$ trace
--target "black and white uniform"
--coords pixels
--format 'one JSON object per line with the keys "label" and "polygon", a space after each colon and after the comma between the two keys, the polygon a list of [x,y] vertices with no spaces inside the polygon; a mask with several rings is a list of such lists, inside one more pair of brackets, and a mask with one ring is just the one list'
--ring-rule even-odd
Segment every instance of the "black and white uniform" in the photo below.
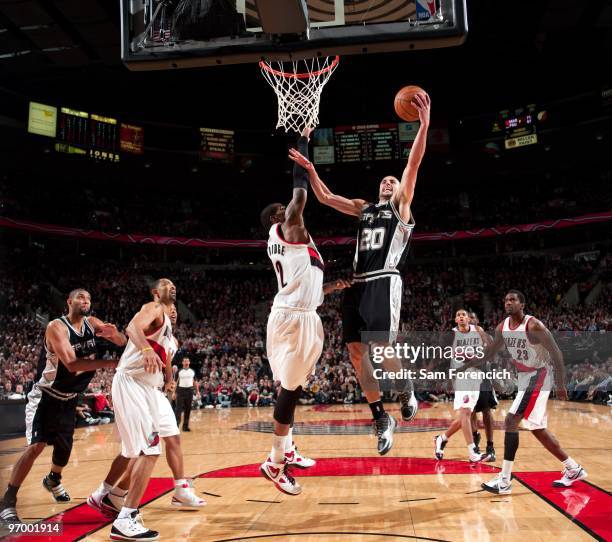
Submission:
{"label": "black and white uniform", "polygon": [[[66,466],[71,452],[76,419],[76,409],[79,394],[85,391],[96,371],[70,372],[45,342],[38,368],[37,381],[28,395],[28,402],[25,409],[26,419],[26,440],[28,445],[39,442],[44,442],[54,446],[53,461],[57,466]],[[78,358],[93,357],[96,351],[96,339],[94,329],[85,317],[81,329],[76,331],[65,315],[53,321],[59,321],[65,327],[68,338]]]}
{"label": "black and white uniform", "polygon": [[179,424],[181,420],[181,415],[183,415],[183,427],[188,429],[189,425],[190,415],[193,398],[195,372],[190,368],[178,370],[178,379],[176,391],[176,420]]}
{"label": "black and white uniform", "polygon": [[[390,200],[383,203],[367,203],[363,207],[359,225],[353,269],[354,286],[345,290],[342,307],[343,325],[343,339],[344,343],[369,341],[394,342],[399,328],[402,292],[402,281],[399,269],[405,259],[409,242],[414,226],[412,214],[408,223],[403,222],[393,202]],[[368,337],[362,341],[362,332],[368,332]]]}
{"label": "black and white uniform", "polygon": [[311,238],[308,243],[290,243],[284,239],[280,223],[270,228],[268,244],[268,254],[277,275],[278,289],[267,324],[267,354],[275,381],[279,380],[283,388],[291,391],[306,383],[309,376],[314,373],[316,363],[322,353],[324,334],[322,323],[316,309],[323,301],[323,277],[324,265],[323,260]]}

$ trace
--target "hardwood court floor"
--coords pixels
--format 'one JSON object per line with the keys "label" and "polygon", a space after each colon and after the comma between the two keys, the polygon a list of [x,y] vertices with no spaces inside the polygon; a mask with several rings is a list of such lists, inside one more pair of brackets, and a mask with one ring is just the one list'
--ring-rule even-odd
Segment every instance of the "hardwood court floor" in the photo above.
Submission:
{"label": "hardwood court floor", "polygon": [[[432,438],[446,427],[452,415],[451,403],[423,406],[414,422],[400,425],[392,451],[382,459],[376,454],[367,405],[316,407],[300,407],[296,417],[295,440],[301,452],[319,460],[313,469],[295,472],[304,489],[300,496],[286,496],[258,474],[258,464],[269,454],[272,408],[238,408],[223,410],[202,410],[192,413],[192,432],[182,435],[187,475],[200,475],[194,487],[209,503],[202,511],[183,511],[170,507],[171,474],[163,455],[159,460],[142,509],[146,526],[159,530],[163,540],[224,541],[234,540],[281,541],[378,541],[399,540],[556,542],[612,539],[610,523],[612,475],[612,420],[610,407],[549,401],[549,425],[569,454],[587,468],[591,485],[580,481],[569,489],[553,489],[549,483],[558,477],[561,465],[527,432],[523,431],[515,465],[516,475],[511,496],[497,496],[479,491],[481,483],[495,475],[503,457],[503,431],[494,433],[498,461],[470,468],[466,461],[466,449],[460,432],[449,441],[443,462],[433,461]],[[44,452],[20,491],[18,509],[22,517],[34,521],[66,511],[56,519],[63,521],[64,535],[47,540],[108,540],[109,522],[84,504],[86,496],[100,483],[119,448],[113,437],[112,425],[77,430],[71,462],[64,472],[64,483],[74,502],[58,506],[39,485],[50,464],[50,448]],[[0,442],[0,480],[4,488],[11,467],[24,444],[23,438]],[[500,427],[510,402],[503,402],[494,415]],[[45,540],[41,537],[22,537],[18,540]],[[387,407],[399,418],[396,404]]]}

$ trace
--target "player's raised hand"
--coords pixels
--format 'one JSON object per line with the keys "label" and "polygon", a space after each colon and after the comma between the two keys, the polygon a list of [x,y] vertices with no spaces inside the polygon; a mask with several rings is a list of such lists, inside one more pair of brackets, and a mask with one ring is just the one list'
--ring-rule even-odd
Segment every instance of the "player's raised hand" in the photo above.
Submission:
{"label": "player's raised hand", "polygon": [[289,151],[289,158],[305,169],[309,172],[314,171],[314,165],[296,149],[292,148]]}
{"label": "player's raised hand", "polygon": [[158,371],[162,371],[164,366],[162,361],[158,355],[152,349],[150,350],[144,349],[143,353],[143,361],[145,372],[150,373],[154,373]]}
{"label": "player's raised hand", "polygon": [[422,124],[429,124],[430,119],[430,115],[431,101],[429,96],[425,93],[416,93],[411,103],[417,110],[419,115],[419,119]]}

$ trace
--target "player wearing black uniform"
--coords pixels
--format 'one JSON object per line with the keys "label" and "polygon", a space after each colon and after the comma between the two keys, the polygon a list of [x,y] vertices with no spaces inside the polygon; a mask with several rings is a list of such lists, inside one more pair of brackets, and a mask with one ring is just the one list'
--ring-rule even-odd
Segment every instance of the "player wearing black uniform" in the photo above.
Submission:
{"label": "player wearing black uniform", "polygon": [[[312,163],[299,153],[293,153],[292,159],[307,170],[313,191],[320,202],[346,214],[358,217],[359,225],[354,266],[354,286],[345,292],[343,304],[343,340],[347,345],[351,359],[371,408],[378,440],[378,451],[382,456],[391,449],[396,420],[385,412],[380,396],[380,387],[373,377],[373,371],[368,354],[368,348],[372,343],[387,344],[394,342],[398,330],[401,305],[402,285],[399,267],[403,262],[414,225],[414,220],[410,211],[419,167],[425,152],[430,113],[430,98],[425,94],[416,94],[413,104],[418,111],[421,124],[410,153],[401,181],[391,176],[384,177],[380,183],[378,203],[369,203],[362,199],[349,199],[332,193],[319,177]],[[410,420],[416,415],[417,405],[410,380],[395,380],[395,388],[399,393],[403,420]],[[396,358],[388,358],[383,362],[385,370],[398,372],[402,364]]]}
{"label": "player wearing black uniform", "polygon": [[98,368],[116,368],[117,361],[93,359],[96,351],[96,337],[102,337],[120,346],[127,344],[127,338],[112,324],[104,323],[97,318],[88,316],[91,309],[91,296],[85,289],[76,289],[70,293],[67,301],[68,314],[49,322],[45,333],[43,357],[39,365],[38,380],[29,394],[26,409],[26,433],[27,447],[13,468],[9,483],[0,506],[0,520],[6,523],[16,523],[20,521],[16,511],[17,493],[36,459],[47,445],[53,445],[52,464],[50,472],[43,480],[43,487],[51,493],[57,502],[68,502],[71,498],[61,484],[61,474],[71,454],[75,424],[78,394],[84,392]]}
{"label": "player wearing black uniform", "polygon": [[[472,419],[473,437],[476,448],[476,453],[480,453],[479,446],[481,436],[477,429],[477,413],[481,412],[487,441],[486,448],[487,462],[493,462],[497,459],[494,447],[493,433],[494,429],[493,424],[493,415],[491,410],[496,408],[499,403],[493,387],[493,382],[489,379],[483,379],[480,388],[480,392],[478,400],[472,413]],[[479,319],[475,312],[469,312],[470,324],[479,326]],[[488,363],[482,370],[489,371],[491,367]]]}

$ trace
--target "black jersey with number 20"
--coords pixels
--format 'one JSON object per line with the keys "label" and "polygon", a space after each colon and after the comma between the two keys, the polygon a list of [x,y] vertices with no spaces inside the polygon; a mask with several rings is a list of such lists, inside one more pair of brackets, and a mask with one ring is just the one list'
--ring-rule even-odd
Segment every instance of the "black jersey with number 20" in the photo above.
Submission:
{"label": "black jersey with number 20", "polygon": [[414,226],[412,214],[408,223],[403,222],[393,202],[390,200],[382,203],[367,203],[363,208],[359,225],[356,249],[354,261],[354,278],[359,281],[367,281],[399,273],[398,267],[402,264],[408,251],[408,245]]}

